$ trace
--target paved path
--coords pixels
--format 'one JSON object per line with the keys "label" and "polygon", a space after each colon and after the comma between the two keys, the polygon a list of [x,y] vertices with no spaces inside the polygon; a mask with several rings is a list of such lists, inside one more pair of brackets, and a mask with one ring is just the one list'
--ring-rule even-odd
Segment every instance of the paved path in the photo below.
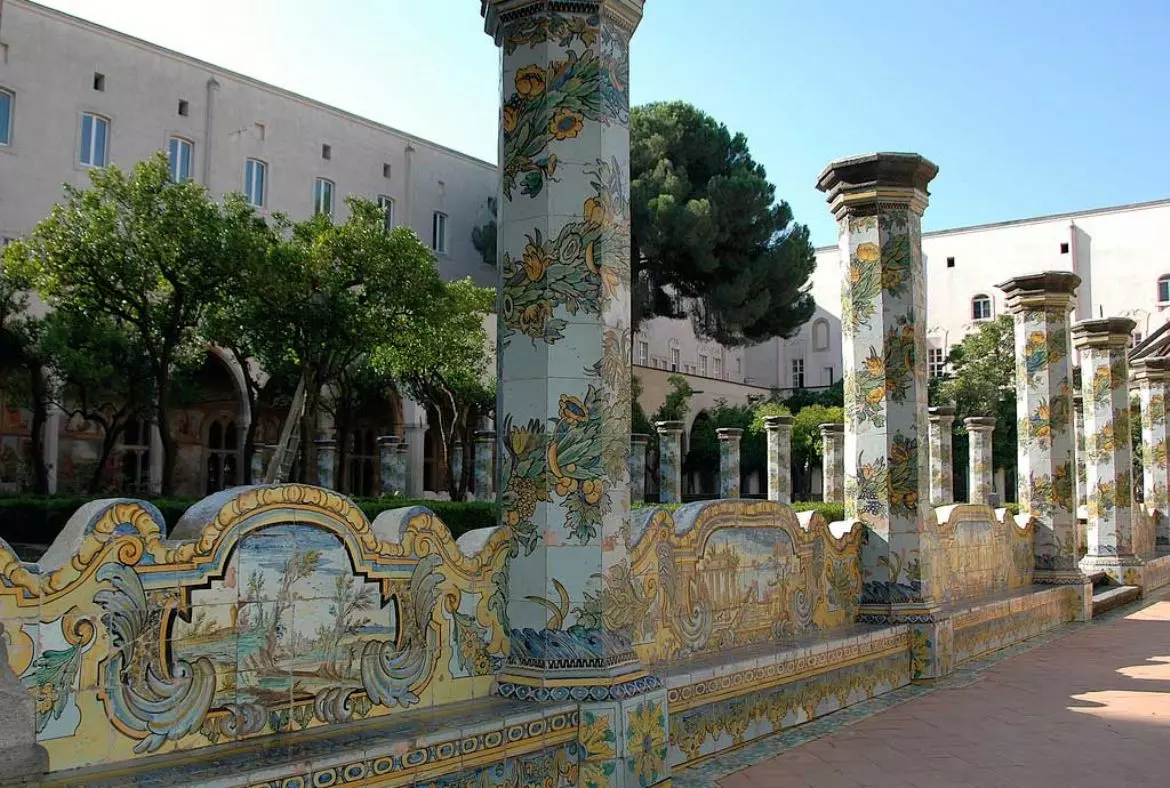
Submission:
{"label": "paved path", "polygon": [[956,785],[989,788],[1170,787],[1170,600],[1163,595],[1158,601],[1139,603],[1072,631],[1050,635],[1042,645],[1027,644],[1013,656],[993,658],[933,688],[912,687],[901,690],[875,702],[886,710],[849,709],[792,732],[766,740],[678,774],[675,786],[719,785],[725,788],[756,786],[827,788],[949,788]]}

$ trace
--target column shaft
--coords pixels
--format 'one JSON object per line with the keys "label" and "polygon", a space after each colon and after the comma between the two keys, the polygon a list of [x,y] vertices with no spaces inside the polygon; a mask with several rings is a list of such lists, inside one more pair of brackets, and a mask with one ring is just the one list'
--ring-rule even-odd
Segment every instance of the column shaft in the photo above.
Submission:
{"label": "column shaft", "polygon": [[792,495],[791,456],[791,435],[793,419],[791,416],[774,416],[764,418],[767,437],[767,445],[768,499],[779,503],[790,504]]}
{"label": "column shaft", "polygon": [[659,503],[680,503],[682,499],[682,471],[681,438],[683,427],[682,422],[672,421],[663,421],[655,424],[659,437]]}
{"label": "column shaft", "polygon": [[740,498],[740,481],[741,471],[740,452],[743,430],[738,428],[718,428],[716,432],[719,440],[720,466],[720,497],[725,499]]}
{"label": "column shaft", "polygon": [[822,439],[822,474],[823,500],[827,502],[845,502],[845,437],[844,426],[840,424],[821,424],[820,428]]}
{"label": "column shaft", "polygon": [[1081,507],[1086,506],[1086,476],[1084,422],[1084,411],[1083,398],[1078,392],[1073,395],[1073,413],[1074,451],[1076,475],[1075,494],[1076,511],[1078,519]]}
{"label": "column shaft", "polygon": [[480,501],[494,500],[494,451],[496,443],[496,435],[494,430],[484,430],[476,432],[476,437],[474,461],[474,488],[476,499]]}
{"label": "column shaft", "polygon": [[1143,486],[1143,506],[1155,519],[1157,545],[1170,545],[1170,467],[1166,452],[1170,444],[1170,423],[1167,419],[1166,405],[1170,395],[1170,356],[1137,360],[1132,366],[1132,375],[1138,386],[1141,411]]}
{"label": "column shaft", "polygon": [[929,410],[930,470],[930,501],[933,506],[942,506],[954,503],[953,466],[953,456],[952,452],[953,440],[952,429],[955,416],[953,407],[936,407]]}
{"label": "column shaft", "polygon": [[630,486],[631,503],[639,503],[645,500],[646,457],[648,448],[649,436],[644,434],[632,434],[631,439],[631,450],[629,462]]}
{"label": "column shaft", "polygon": [[994,490],[993,477],[993,435],[996,419],[988,417],[972,417],[964,420],[964,425],[968,433],[968,453],[969,502],[973,504],[988,505]]}
{"label": "column shaft", "polygon": [[316,449],[317,486],[329,489],[335,489],[336,440],[331,436],[323,434],[314,441]]}
{"label": "column shaft", "polygon": [[398,493],[395,483],[395,466],[398,447],[400,440],[398,436],[378,436],[377,441],[379,453],[379,469],[380,493],[382,497],[387,497]]}

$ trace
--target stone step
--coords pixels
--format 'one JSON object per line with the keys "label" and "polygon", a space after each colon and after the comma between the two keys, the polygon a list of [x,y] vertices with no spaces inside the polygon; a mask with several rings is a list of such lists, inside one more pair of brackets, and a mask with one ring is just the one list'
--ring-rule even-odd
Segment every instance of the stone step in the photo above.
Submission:
{"label": "stone step", "polygon": [[1093,594],[1093,616],[1098,615],[1116,607],[1129,603],[1139,598],[1141,590],[1139,586],[1119,586],[1107,588]]}
{"label": "stone step", "polygon": [[1089,577],[1094,588],[1104,585],[1108,583],[1108,575],[1103,571],[1090,572],[1088,576]]}

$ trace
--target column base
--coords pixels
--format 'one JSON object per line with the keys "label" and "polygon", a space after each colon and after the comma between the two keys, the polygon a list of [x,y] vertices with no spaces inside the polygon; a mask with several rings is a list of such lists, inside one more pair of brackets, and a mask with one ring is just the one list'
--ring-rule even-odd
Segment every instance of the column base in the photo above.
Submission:
{"label": "column base", "polygon": [[579,785],[603,785],[615,788],[651,786],[669,784],[671,774],[668,760],[669,718],[667,690],[660,688],[635,697],[616,701],[582,703],[579,708]]}
{"label": "column base", "polygon": [[627,700],[661,689],[661,680],[644,669],[629,643],[609,633],[574,627],[568,630],[512,630],[509,658],[497,678],[495,693],[505,698],[543,702]]}
{"label": "column base", "polygon": [[939,606],[931,603],[910,603],[886,605],[862,605],[857,620],[862,623],[887,624],[909,624],[910,633],[911,677],[914,681],[931,681],[950,675],[954,668],[954,637],[953,618],[948,614],[944,614]]}
{"label": "column base", "polygon": [[1080,568],[1087,574],[1098,572],[1104,572],[1111,581],[1119,585],[1126,585],[1144,587],[1144,571],[1146,563],[1143,559],[1135,555],[1114,555],[1096,556],[1088,555],[1080,560]]}

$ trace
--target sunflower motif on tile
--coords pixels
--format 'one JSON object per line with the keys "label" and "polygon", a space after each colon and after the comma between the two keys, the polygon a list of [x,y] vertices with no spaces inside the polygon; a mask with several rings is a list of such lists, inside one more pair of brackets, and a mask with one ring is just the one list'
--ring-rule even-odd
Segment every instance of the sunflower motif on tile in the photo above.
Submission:
{"label": "sunflower motif on tile", "polygon": [[[888,236],[881,249],[881,289],[890,296],[901,296],[906,292],[910,284],[913,259],[910,234],[906,232],[898,232]],[[906,224],[904,214],[901,218],[900,226],[904,228]],[[898,225],[898,221],[891,224]]]}
{"label": "sunflower motif on tile", "polygon": [[595,195],[584,201],[582,220],[567,223],[554,238],[547,238],[537,229],[529,236],[518,260],[506,251],[503,260],[504,291],[501,315],[507,337],[518,334],[551,344],[563,339],[566,320],[553,314],[559,306],[570,314],[601,315],[610,299],[618,297],[630,274],[628,231],[629,204],[625,195],[622,169],[616,160],[599,161],[591,174]]}
{"label": "sunflower motif on tile", "polygon": [[881,251],[877,244],[869,241],[858,244],[852,251],[842,286],[842,331],[847,334],[856,334],[863,326],[867,326],[876,309],[876,300],[882,288]]}
{"label": "sunflower motif on tile", "polygon": [[919,502],[918,481],[918,447],[917,440],[906,436],[899,432],[894,435],[888,460],[889,510],[892,515],[913,516],[917,511]]}
{"label": "sunflower motif on tile", "polygon": [[1115,427],[1114,423],[1106,423],[1103,427],[1094,433],[1086,435],[1085,446],[1086,457],[1091,462],[1096,464],[1108,461],[1117,447]]}
{"label": "sunflower motif on tile", "polygon": [[1115,502],[1117,506],[1127,507],[1132,504],[1132,481],[1131,472],[1127,469],[1117,473],[1115,487],[1116,493]]}
{"label": "sunflower motif on tile", "polygon": [[1161,394],[1152,394],[1142,409],[1143,427],[1148,430],[1153,430],[1154,428],[1164,426],[1166,417],[1165,404],[1165,397]]}
{"label": "sunflower motif on tile", "polygon": [[667,741],[666,718],[661,701],[648,699],[637,703],[627,715],[626,726],[626,746],[631,774],[639,786],[652,786],[665,774],[666,768]]}
{"label": "sunflower motif on tile", "polygon": [[1116,505],[1117,495],[1117,485],[1111,481],[1098,481],[1093,489],[1089,491],[1087,502],[1088,514],[1090,518],[1103,518],[1109,516],[1113,511]]}
{"label": "sunflower motif on tile", "polygon": [[600,18],[598,14],[582,15],[565,15],[553,13],[531,15],[518,20],[510,25],[506,32],[503,47],[505,55],[512,55],[521,45],[530,47],[555,41],[560,47],[570,47],[576,40],[589,48],[597,42],[600,30]]}

